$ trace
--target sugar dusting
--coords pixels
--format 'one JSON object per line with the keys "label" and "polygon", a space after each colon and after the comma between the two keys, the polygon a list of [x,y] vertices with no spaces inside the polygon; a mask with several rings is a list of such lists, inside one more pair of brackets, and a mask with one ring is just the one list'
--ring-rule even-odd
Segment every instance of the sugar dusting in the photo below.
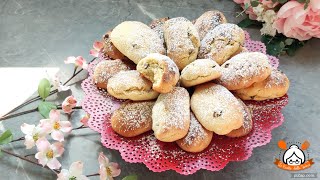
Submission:
{"label": "sugar dusting", "polygon": [[[192,23],[187,19],[182,17],[176,17],[178,18],[174,18],[170,19],[164,23],[164,29],[165,27],[164,34],[165,40],[167,47],[167,53],[169,57],[173,59],[176,63],[181,61],[179,60],[183,59],[182,60],[186,59],[195,58],[198,53],[198,49],[200,45],[200,40],[199,35],[196,29]],[[196,41],[194,42],[189,38],[194,37]]]}
{"label": "sugar dusting", "polygon": [[94,82],[97,83],[103,82],[107,82],[110,77],[121,71],[129,70],[130,68],[124,63],[119,59],[115,59],[117,60],[106,60],[102,61],[98,64],[97,65],[94,72]]}
{"label": "sugar dusting", "polygon": [[184,143],[188,145],[194,144],[203,140],[206,136],[207,135],[203,127],[202,126],[195,117],[193,113],[191,113],[190,125],[188,133],[186,136],[185,138],[184,136],[183,143]]}
{"label": "sugar dusting", "polygon": [[155,105],[153,109],[153,117],[157,117],[152,120],[161,123],[161,127],[160,127],[162,131],[167,131],[165,130],[173,128],[178,129],[185,129],[187,123],[189,123],[186,119],[190,119],[190,105],[189,100],[190,102],[189,95],[187,91],[187,90],[181,87],[175,87],[170,93],[162,94],[160,94]]}
{"label": "sugar dusting", "polygon": [[123,131],[133,131],[142,127],[149,126],[151,127],[152,119],[152,108],[154,104],[154,102],[150,101],[147,101],[143,102],[133,102],[125,104],[115,111],[120,114],[121,119],[118,119],[118,124]]}
{"label": "sugar dusting", "polygon": [[286,84],[286,77],[287,79],[286,75],[275,69],[273,69],[270,76],[265,80],[267,82],[265,86],[265,88],[271,88],[275,86],[285,86]]}
{"label": "sugar dusting", "polygon": [[141,76],[139,72],[135,70],[132,70],[128,71],[122,71],[116,74],[108,80],[108,89],[109,87],[111,88],[115,91],[119,92],[132,91],[137,90],[142,92],[140,93],[143,93],[147,91],[153,91],[152,88],[152,83],[145,78]]}
{"label": "sugar dusting", "polygon": [[235,43],[239,43],[242,45],[244,42],[244,31],[238,26],[234,24],[226,23],[225,24],[221,24],[217,26],[206,34],[206,35],[201,42],[201,44],[199,52],[199,57],[206,57],[207,54],[211,52],[212,44],[216,44],[214,45],[221,49],[227,45],[231,45]]}
{"label": "sugar dusting", "polygon": [[199,33],[200,39],[201,41],[205,36],[206,34],[217,26],[223,23],[226,23],[226,19],[224,15],[221,12],[217,11],[208,11],[203,14],[196,20],[195,25]]}
{"label": "sugar dusting", "polygon": [[264,54],[257,52],[243,52],[233,57],[222,65],[222,76],[220,77],[220,81],[230,84],[236,84],[240,82],[246,82],[251,81],[251,79],[262,74],[267,70],[271,68],[271,65],[269,64],[268,57]]}

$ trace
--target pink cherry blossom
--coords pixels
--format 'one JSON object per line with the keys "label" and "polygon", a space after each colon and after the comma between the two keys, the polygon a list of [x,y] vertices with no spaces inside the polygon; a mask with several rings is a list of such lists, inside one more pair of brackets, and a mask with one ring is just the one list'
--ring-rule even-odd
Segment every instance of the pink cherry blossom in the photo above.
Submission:
{"label": "pink cherry blossom", "polygon": [[77,100],[73,97],[75,96],[70,95],[72,96],[69,96],[63,101],[62,106],[62,110],[66,113],[71,114],[69,113],[73,112],[73,108],[76,106],[77,102]]}
{"label": "pink cherry blossom", "polygon": [[76,161],[78,162],[73,162],[70,167],[69,170],[63,169],[61,171],[57,176],[58,176],[57,180],[68,180],[72,179],[81,180],[90,180],[84,175],[83,174],[83,163],[80,161]]}
{"label": "pink cherry blossom", "polygon": [[100,180],[104,180],[108,179],[109,180],[113,180],[113,177],[119,176],[121,172],[121,171],[118,164],[117,163],[109,162],[109,159],[101,152],[98,159],[100,166],[100,170],[99,172],[100,176]]}
{"label": "pink cherry blossom", "polygon": [[95,56],[93,57],[98,57],[99,53],[103,47],[105,45],[103,43],[99,41],[95,41],[93,45],[93,49],[90,50],[90,55]]}
{"label": "pink cherry blossom", "polygon": [[21,125],[21,130],[25,135],[25,141],[24,143],[26,147],[26,149],[30,149],[35,146],[36,142],[41,138],[46,136],[47,134],[45,130],[38,125],[37,126],[33,125],[30,125],[26,123],[25,123]]}
{"label": "pink cherry blossom", "polygon": [[58,76],[54,76],[54,78],[52,78],[52,82],[53,88],[59,89],[58,90],[58,92],[66,91],[70,89],[70,86],[64,86],[61,82]]}
{"label": "pink cherry blossom", "polygon": [[299,41],[307,40],[313,37],[320,38],[320,0],[310,0],[309,6],[304,10],[304,4],[300,3],[296,1],[290,1],[284,4],[280,9],[277,14],[277,19],[274,24],[274,28],[275,27],[279,33],[283,33],[285,36],[298,39]]}
{"label": "pink cherry blossom", "polygon": [[43,166],[47,165],[50,169],[59,169],[61,166],[60,162],[57,159],[57,157],[59,157],[63,154],[64,150],[63,144],[59,142],[53,143],[55,144],[50,144],[48,140],[44,138],[42,138],[38,140],[36,144],[38,152],[37,154],[36,152],[35,158],[38,159],[39,164],[43,165]]}
{"label": "pink cherry blossom", "polygon": [[84,126],[88,126],[88,121],[90,117],[90,116],[91,115],[87,114],[84,116],[83,117],[80,121]]}
{"label": "pink cherry blossom", "polygon": [[60,111],[56,110],[52,109],[54,110],[51,110],[49,115],[49,119],[46,119],[40,120],[41,126],[43,128],[48,132],[51,133],[51,136],[53,139],[61,142],[64,141],[64,136],[63,132],[66,133],[67,133],[71,132],[72,128],[71,123],[68,121],[61,121],[60,118]]}
{"label": "pink cherry blossom", "polygon": [[81,56],[76,56],[78,57],[72,56],[68,57],[65,61],[64,60],[65,64],[75,64],[76,67],[82,67],[80,68],[87,69],[88,67],[88,65],[85,59]]}
{"label": "pink cherry blossom", "polygon": [[[249,6],[245,12],[247,15],[248,13],[249,18],[253,20],[256,20],[257,19],[257,15],[254,11],[252,6],[250,4],[251,0],[234,0],[234,2],[240,5],[243,9],[245,8],[245,4],[248,4]],[[275,2],[275,3],[270,0],[259,0],[259,1],[264,9],[265,10],[272,9],[278,5],[280,4],[278,2]]]}

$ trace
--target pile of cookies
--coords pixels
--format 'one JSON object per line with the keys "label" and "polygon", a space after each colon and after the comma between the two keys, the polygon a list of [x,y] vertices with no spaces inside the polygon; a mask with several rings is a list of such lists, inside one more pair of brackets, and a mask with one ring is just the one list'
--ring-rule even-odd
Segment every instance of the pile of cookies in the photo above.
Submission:
{"label": "pile of cookies", "polygon": [[206,12],[193,22],[183,17],[171,18],[163,18],[155,20],[149,26],[137,21],[125,21],[118,25],[104,36],[104,47],[102,52],[113,60],[103,60],[95,67],[93,78],[94,82],[98,88],[105,89],[114,98],[127,100],[113,114],[111,118],[111,125],[114,131],[125,137],[133,137],[152,130],[157,139],[164,142],[175,142],[184,150],[190,152],[201,152],[210,144],[214,133],[234,138],[247,135],[252,130],[252,113],[242,100],[254,100],[259,101],[281,97],[287,93],[289,86],[289,81],[285,74],[272,68],[266,55],[258,52],[248,52],[244,46],[245,36],[244,31],[236,25],[228,23],[224,15],[220,12],[215,10]]}

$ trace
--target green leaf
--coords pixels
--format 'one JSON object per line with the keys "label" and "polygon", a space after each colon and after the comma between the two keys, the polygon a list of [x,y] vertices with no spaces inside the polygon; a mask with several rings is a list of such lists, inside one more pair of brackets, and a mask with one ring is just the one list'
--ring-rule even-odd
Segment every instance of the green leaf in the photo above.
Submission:
{"label": "green leaf", "polygon": [[250,3],[252,7],[256,7],[261,3],[259,1],[255,0],[251,0],[251,2]]}
{"label": "green leaf", "polygon": [[304,9],[307,9],[310,2],[310,0],[306,0],[304,7]]}
{"label": "green leaf", "polygon": [[287,48],[286,53],[290,56],[291,56],[295,55],[296,51],[300,48],[304,46],[304,42],[301,42],[297,40],[296,40],[291,44],[293,45],[287,46]]}
{"label": "green leaf", "polygon": [[285,44],[282,40],[279,44],[279,47],[283,49],[284,47],[285,49]]}
{"label": "green leaf", "polygon": [[8,144],[8,143],[12,141],[13,137],[12,132],[10,130],[6,130],[0,137],[0,145]]}
{"label": "green leaf", "polygon": [[50,83],[48,79],[44,78],[45,79],[40,80],[38,87],[38,93],[41,98],[44,99],[49,96],[50,91],[51,87]]}
{"label": "green leaf", "polygon": [[293,39],[289,38],[285,40],[285,44],[287,45],[291,45],[294,41]]}
{"label": "green leaf", "polygon": [[286,3],[288,0],[278,0],[279,3],[282,4]]}
{"label": "green leaf", "polygon": [[129,175],[125,177],[121,180],[137,180],[138,178],[138,176],[136,175]]}
{"label": "green leaf", "polygon": [[244,9],[248,9],[250,7],[249,3],[245,3]]}
{"label": "green leaf", "polygon": [[252,20],[247,17],[248,18],[243,19],[242,21],[238,23],[238,26],[242,28],[245,28],[252,25],[261,25],[261,22],[256,21]]}
{"label": "green leaf", "polygon": [[38,110],[41,115],[45,118],[49,118],[49,114],[52,109],[57,109],[57,106],[54,104],[50,102],[48,102],[42,101],[38,106]]}
{"label": "green leaf", "polygon": [[300,3],[305,3],[307,1],[305,0],[296,0]]}

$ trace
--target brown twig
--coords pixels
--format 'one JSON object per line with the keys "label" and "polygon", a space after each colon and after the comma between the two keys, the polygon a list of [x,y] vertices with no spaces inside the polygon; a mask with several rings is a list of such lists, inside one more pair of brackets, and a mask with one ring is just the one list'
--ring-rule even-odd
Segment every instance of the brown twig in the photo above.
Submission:
{"label": "brown twig", "polygon": [[[82,125],[76,128],[73,128],[72,131],[82,129],[89,128],[86,126]],[[10,142],[8,143],[11,143],[19,141],[25,140],[25,137],[20,137],[20,138],[13,140]]]}
{"label": "brown twig", "polygon": [[[82,109],[82,106],[76,106],[71,109]],[[57,109],[62,109],[62,105],[57,105]]]}
{"label": "brown twig", "polygon": [[[38,111],[38,108],[35,108],[33,109],[21,112],[6,116],[0,118],[0,121],[2,121],[15,117],[26,114]],[[82,109],[82,106],[76,106],[72,109]],[[57,109],[62,109],[62,105],[57,105]]]}
{"label": "brown twig", "polygon": [[13,140],[9,143],[11,143],[19,141],[25,140],[25,137],[20,137],[20,138]]}
{"label": "brown twig", "polygon": [[32,156],[36,154],[28,154],[23,157],[25,157]]}
{"label": "brown twig", "polygon": [[26,114],[30,113],[35,112],[39,109],[38,108],[34,108],[34,109],[29,110],[13,114],[5,116],[0,118],[0,121],[2,121],[15,117]]}
{"label": "brown twig", "polygon": [[73,128],[72,131],[82,129],[89,128],[83,125],[79,126],[81,127]]}
{"label": "brown twig", "polygon": [[[26,101],[20,105],[10,111],[4,115],[2,116],[4,117],[11,113],[16,111],[29,104],[36,101],[41,99],[40,95],[35,97],[30,99]],[[84,70],[82,69],[80,69],[77,73],[76,70],[78,68],[75,68],[72,76],[64,83],[62,84],[65,85],[69,82],[76,76],[81,72]],[[50,96],[58,92],[58,90],[56,89],[54,90],[53,90],[49,93],[49,97]],[[95,60],[97,58],[93,58],[88,64],[89,64]]]}
{"label": "brown twig", "polygon": [[14,153],[6,150],[5,149],[1,149],[1,151],[9,155],[16,157],[20,159],[28,162],[41,167],[52,171],[56,174],[60,173],[60,170],[55,170],[51,169],[47,166],[42,166],[42,165],[27,158]]}
{"label": "brown twig", "polygon": [[95,174],[86,175],[86,177],[88,177],[99,176],[100,174],[99,173],[95,173]]}

